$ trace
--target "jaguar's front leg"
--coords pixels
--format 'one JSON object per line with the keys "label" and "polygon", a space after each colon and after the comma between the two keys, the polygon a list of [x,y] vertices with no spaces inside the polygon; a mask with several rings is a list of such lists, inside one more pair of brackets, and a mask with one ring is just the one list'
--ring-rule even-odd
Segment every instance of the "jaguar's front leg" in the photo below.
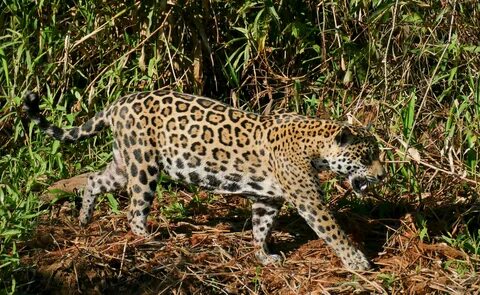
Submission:
{"label": "jaguar's front leg", "polygon": [[369,261],[363,253],[352,244],[344,232],[340,228],[332,216],[323,206],[320,202],[321,201],[315,202],[310,201],[304,202],[296,202],[295,205],[300,215],[306,220],[309,225],[317,234],[321,238],[332,248],[343,263],[345,267],[354,270],[367,270],[371,268]]}
{"label": "jaguar's front leg", "polygon": [[[322,193],[321,186],[316,174],[312,171],[311,173],[305,173],[299,170],[291,172],[298,177],[293,178],[284,177],[282,182],[286,192],[287,192],[286,199],[297,208],[298,212],[306,221],[319,237],[325,241],[327,245],[331,247],[347,268],[355,270],[366,270],[370,268],[370,264],[365,255],[351,243],[345,233],[341,230],[331,214],[324,206],[321,199]],[[303,167],[309,167],[306,163]]]}

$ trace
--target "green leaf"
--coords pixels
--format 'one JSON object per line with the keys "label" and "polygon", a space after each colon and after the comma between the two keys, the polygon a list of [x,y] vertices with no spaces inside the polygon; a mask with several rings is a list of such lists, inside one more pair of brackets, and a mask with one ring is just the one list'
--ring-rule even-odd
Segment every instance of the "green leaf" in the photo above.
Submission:
{"label": "green leaf", "polygon": [[120,212],[118,208],[119,203],[118,202],[113,195],[113,194],[108,193],[110,194],[107,194],[107,198],[109,203],[109,205],[111,209],[115,214],[119,214]]}

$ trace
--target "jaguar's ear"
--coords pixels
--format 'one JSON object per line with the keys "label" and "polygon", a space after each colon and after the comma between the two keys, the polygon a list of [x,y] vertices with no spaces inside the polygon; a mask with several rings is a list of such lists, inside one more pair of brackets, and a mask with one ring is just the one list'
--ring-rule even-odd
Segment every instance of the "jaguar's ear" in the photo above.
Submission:
{"label": "jaguar's ear", "polygon": [[349,144],[353,142],[355,136],[350,128],[346,126],[345,126],[341,128],[335,136],[335,140],[338,144],[340,146],[344,146]]}

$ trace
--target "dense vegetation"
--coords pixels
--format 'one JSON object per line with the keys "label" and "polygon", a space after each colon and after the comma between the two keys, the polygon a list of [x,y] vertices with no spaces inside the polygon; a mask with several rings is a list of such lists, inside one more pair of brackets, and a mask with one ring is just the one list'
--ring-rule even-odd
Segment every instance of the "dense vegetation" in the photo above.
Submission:
{"label": "dense vegetation", "polygon": [[[396,210],[413,210],[423,240],[429,242],[441,241],[469,254],[469,263],[477,262],[480,253],[478,199],[479,186],[480,62],[480,3],[474,0],[416,1],[380,0],[324,1],[273,0],[243,1],[89,1],[41,1],[11,0],[0,3],[0,290],[13,293],[19,287],[16,278],[26,266],[21,264],[18,243],[28,239],[38,217],[49,209],[38,201],[38,194],[55,180],[100,168],[111,158],[109,133],[72,145],[62,145],[37,132],[35,126],[22,119],[21,100],[27,90],[35,90],[44,97],[42,106],[51,121],[67,126],[77,124],[119,97],[131,92],[169,87],[185,92],[205,95],[248,110],[264,113],[279,108],[371,126],[382,144],[390,176],[388,182],[374,194],[383,203],[396,204]],[[462,212],[452,209],[443,215],[434,213],[438,207],[453,207],[468,204]],[[392,213],[386,205],[378,214],[388,216]]]}

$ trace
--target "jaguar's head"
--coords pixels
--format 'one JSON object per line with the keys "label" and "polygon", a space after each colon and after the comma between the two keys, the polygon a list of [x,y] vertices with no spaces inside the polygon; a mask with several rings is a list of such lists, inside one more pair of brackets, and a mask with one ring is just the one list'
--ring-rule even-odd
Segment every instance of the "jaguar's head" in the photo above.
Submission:
{"label": "jaguar's head", "polygon": [[375,137],[364,128],[347,125],[342,125],[337,131],[333,133],[333,139],[328,151],[321,160],[324,166],[330,170],[347,177],[355,193],[360,194],[364,193],[370,185],[381,181],[386,176],[386,172],[379,158],[379,150],[378,143]]}

